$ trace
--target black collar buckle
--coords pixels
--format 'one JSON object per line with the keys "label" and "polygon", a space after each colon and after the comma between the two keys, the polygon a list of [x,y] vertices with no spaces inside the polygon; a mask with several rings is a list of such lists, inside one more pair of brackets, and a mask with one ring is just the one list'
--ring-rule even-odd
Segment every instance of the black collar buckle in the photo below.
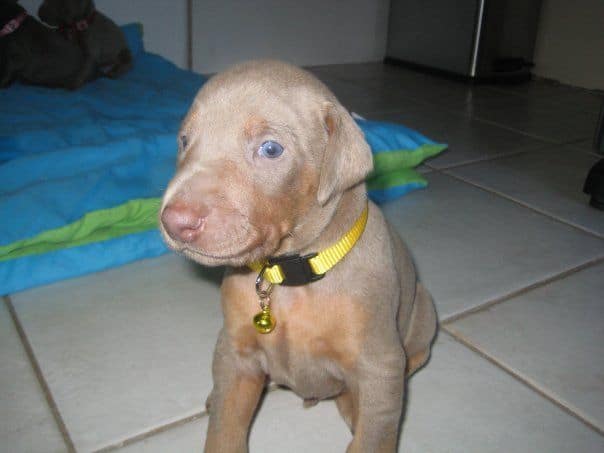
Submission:
{"label": "black collar buckle", "polygon": [[281,285],[288,286],[299,286],[314,282],[323,278],[325,274],[315,274],[312,270],[309,260],[317,256],[317,252],[303,256],[297,255],[286,255],[274,258],[268,259],[268,266],[279,265],[285,278],[281,284]]}

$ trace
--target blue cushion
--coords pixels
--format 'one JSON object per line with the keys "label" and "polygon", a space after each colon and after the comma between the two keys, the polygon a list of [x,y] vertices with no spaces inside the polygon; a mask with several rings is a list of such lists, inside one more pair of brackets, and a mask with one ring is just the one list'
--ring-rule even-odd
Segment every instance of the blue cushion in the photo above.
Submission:
{"label": "blue cushion", "polygon": [[138,23],[132,23],[122,26],[121,28],[124,34],[129,48],[133,56],[136,56],[144,51],[143,36],[143,28],[142,24]]}

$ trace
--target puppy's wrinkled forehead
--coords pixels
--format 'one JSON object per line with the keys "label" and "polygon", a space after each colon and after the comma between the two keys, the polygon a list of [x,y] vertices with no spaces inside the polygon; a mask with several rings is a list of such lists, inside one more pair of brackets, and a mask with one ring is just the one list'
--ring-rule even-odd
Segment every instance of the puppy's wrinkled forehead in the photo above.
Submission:
{"label": "puppy's wrinkled forehead", "polygon": [[[194,135],[196,126],[211,128],[215,125],[224,126],[224,118],[230,118],[230,126],[241,128],[245,133],[252,134],[259,132],[264,128],[277,125],[286,126],[293,129],[308,127],[312,121],[320,120],[322,102],[336,100],[325,86],[313,76],[304,70],[278,61],[265,60],[243,63],[215,76],[208,81],[197,95],[182,125],[183,131]],[[215,133],[222,130],[214,130]]]}

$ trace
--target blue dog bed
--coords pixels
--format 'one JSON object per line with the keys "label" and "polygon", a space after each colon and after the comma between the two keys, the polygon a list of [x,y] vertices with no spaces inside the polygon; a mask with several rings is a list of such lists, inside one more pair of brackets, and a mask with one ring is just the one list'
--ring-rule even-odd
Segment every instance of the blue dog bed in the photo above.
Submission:
{"label": "blue dog bed", "polygon": [[[162,194],[174,170],[177,130],[191,101],[205,80],[200,75],[180,69],[164,59],[143,50],[140,28],[135,24],[123,27],[134,57],[134,68],[119,80],[99,79],[74,92],[16,84],[0,92],[0,217],[0,294],[7,294],[59,280],[105,269],[168,252],[155,225],[156,215],[149,210]],[[376,154],[376,172],[369,181],[370,195],[378,201],[383,202],[425,185],[425,181],[411,168],[445,147],[399,125],[357,120]],[[121,214],[119,226],[112,224],[117,209]],[[141,200],[148,211],[142,211],[137,203]]]}

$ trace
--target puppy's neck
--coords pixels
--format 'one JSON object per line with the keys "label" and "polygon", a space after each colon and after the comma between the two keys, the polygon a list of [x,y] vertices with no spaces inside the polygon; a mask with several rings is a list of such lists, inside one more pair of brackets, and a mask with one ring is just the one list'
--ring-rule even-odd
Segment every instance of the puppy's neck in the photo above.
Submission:
{"label": "puppy's neck", "polygon": [[336,202],[336,206],[330,220],[318,236],[302,249],[300,253],[302,255],[310,253],[318,252],[332,245],[342,238],[350,229],[361,215],[367,204],[367,198],[366,185],[362,183],[344,192]]}

